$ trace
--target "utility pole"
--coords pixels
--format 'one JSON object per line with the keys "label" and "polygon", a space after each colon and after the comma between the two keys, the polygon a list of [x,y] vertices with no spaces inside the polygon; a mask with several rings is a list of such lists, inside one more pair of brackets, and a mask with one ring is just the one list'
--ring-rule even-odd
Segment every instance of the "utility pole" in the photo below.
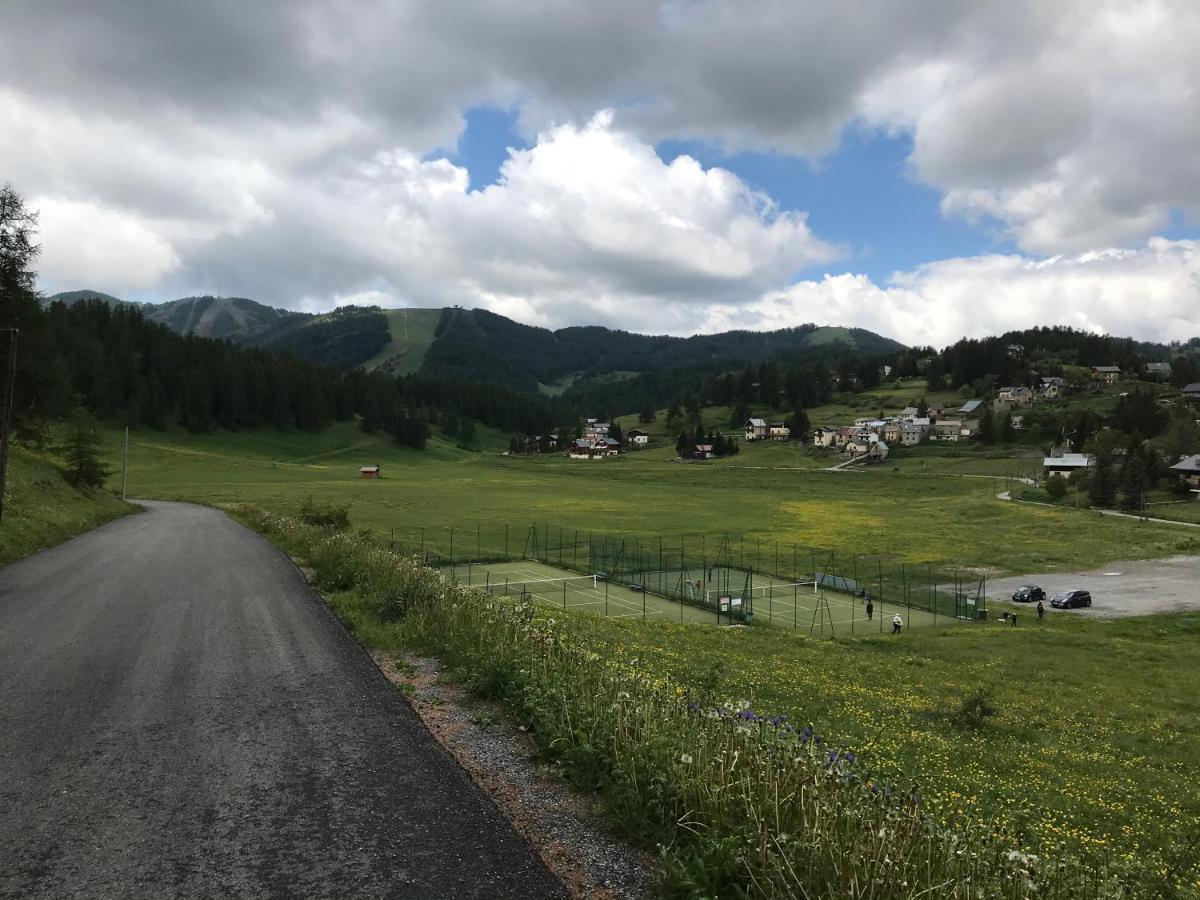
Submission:
{"label": "utility pole", "polygon": [[6,482],[12,411],[15,396],[16,364],[19,328],[8,328],[9,340],[7,377],[4,390],[2,412],[0,412],[0,464],[0,518],[2,518]]}
{"label": "utility pole", "polygon": [[126,490],[128,462],[129,436],[129,426],[125,427],[122,471],[121,490],[121,499],[124,503],[126,499]]}

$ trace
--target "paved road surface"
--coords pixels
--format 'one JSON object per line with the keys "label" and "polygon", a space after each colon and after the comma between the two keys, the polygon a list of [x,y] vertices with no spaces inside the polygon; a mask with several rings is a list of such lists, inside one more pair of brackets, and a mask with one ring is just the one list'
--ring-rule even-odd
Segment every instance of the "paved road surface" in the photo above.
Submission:
{"label": "paved road surface", "polygon": [[[1050,597],[1055,591],[1086,588],[1093,596],[1092,608],[1069,611],[1076,614],[1103,616],[1128,616],[1200,609],[1200,557],[1180,556],[1161,560],[1114,562],[1090,571],[1050,573],[991,579],[987,583],[987,595],[994,600],[1007,600],[1018,586],[1026,584],[1040,585]],[[1065,611],[1051,610],[1047,600],[1047,613],[1061,614]],[[1024,608],[1027,604],[1009,604]],[[999,607],[992,613],[998,614]]]}
{"label": "paved road surface", "polygon": [[289,561],[263,540],[214,510],[182,504],[151,503],[148,509],[0,571],[0,897],[561,897],[564,891],[482,793],[428,735],[403,700],[307,586]]}

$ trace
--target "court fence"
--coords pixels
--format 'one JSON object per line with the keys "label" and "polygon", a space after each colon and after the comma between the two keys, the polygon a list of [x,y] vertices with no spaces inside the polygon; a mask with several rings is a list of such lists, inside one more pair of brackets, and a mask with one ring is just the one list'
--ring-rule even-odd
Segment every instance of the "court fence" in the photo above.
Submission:
{"label": "court fence", "polygon": [[[823,602],[826,591],[852,601],[865,613],[869,607],[881,631],[893,615],[917,612],[933,617],[934,624],[970,622],[986,618],[986,575],[933,563],[915,564],[881,554],[852,554],[766,538],[759,535],[684,533],[670,536],[588,530],[541,523],[517,526],[510,523],[485,526],[479,523],[466,526],[409,526],[390,529],[390,546],[438,568],[530,560],[714,612],[717,622],[734,623],[750,621],[777,597],[810,592]],[[818,601],[814,618],[821,613]]]}

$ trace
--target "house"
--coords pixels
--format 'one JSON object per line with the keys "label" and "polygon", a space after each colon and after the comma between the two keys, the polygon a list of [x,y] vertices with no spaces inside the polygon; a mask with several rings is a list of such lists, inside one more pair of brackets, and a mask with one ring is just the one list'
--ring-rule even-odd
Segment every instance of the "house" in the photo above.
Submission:
{"label": "house", "polygon": [[1095,465],[1095,459],[1091,454],[1067,453],[1060,457],[1045,457],[1043,463],[1043,470],[1045,478],[1056,477],[1067,477],[1076,471],[1089,469]]}
{"label": "house", "polygon": [[745,440],[749,442],[766,438],[768,434],[768,426],[764,419],[758,418],[751,418],[745,424],[744,428],[745,436]]}
{"label": "house", "polygon": [[360,468],[360,477],[366,479],[377,479],[381,478],[381,467],[377,465],[373,466],[364,466]]}
{"label": "house", "polygon": [[978,419],[963,419],[960,431],[960,440],[970,440],[978,436],[980,424]]}
{"label": "house", "polygon": [[843,426],[836,429],[832,443],[835,448],[840,448],[844,447],[846,443],[853,440],[859,433],[859,429],[853,426]]}
{"label": "house", "polygon": [[902,424],[897,421],[891,421],[886,424],[880,433],[883,440],[889,444],[900,444]]}
{"label": "house", "polygon": [[973,399],[965,402],[962,406],[958,408],[957,412],[965,416],[976,415],[979,413],[984,401],[979,399]]}
{"label": "house", "polygon": [[847,456],[852,457],[864,455],[869,453],[873,443],[864,439],[853,439],[847,442],[842,448],[842,453]]}
{"label": "house", "polygon": [[823,448],[827,448],[833,445],[836,437],[836,429],[820,427],[814,430],[812,441],[814,447]]}
{"label": "house", "polygon": [[897,417],[903,420],[910,420],[918,416],[919,412],[918,408],[913,406],[907,406],[901,410]]}
{"label": "house", "polygon": [[1150,362],[1145,365],[1146,375],[1160,379],[1165,379],[1170,377],[1172,370],[1170,362]]}
{"label": "house", "polygon": [[[1195,489],[1200,489],[1200,455],[1193,455],[1182,459],[1170,468],[1170,472],[1174,472],[1180,483]],[[1195,499],[1200,500],[1200,492]]]}
{"label": "house", "polygon": [[639,429],[631,429],[624,434],[632,445],[639,447],[643,447],[647,445],[649,441],[649,437],[648,433]]}
{"label": "house", "polygon": [[930,436],[932,440],[943,442],[956,442],[960,441],[963,422],[958,419],[943,419],[933,424]]}
{"label": "house", "polygon": [[919,444],[929,432],[929,426],[912,423],[902,423],[900,435],[900,446],[913,446]]}
{"label": "house", "polygon": [[701,459],[710,459],[715,457],[713,444],[696,444],[694,450],[694,458]]}
{"label": "house", "polygon": [[1094,366],[1091,371],[1091,376],[1092,380],[1100,384],[1112,384],[1116,383],[1120,380],[1121,370],[1118,366]]}
{"label": "house", "polygon": [[885,441],[880,440],[873,443],[868,451],[868,456],[871,461],[876,462],[882,462],[887,459],[889,452],[889,446]]}
{"label": "house", "polygon": [[999,402],[1011,406],[1021,407],[1032,406],[1034,402],[1034,394],[1032,390],[1025,386],[1012,386],[1000,388],[998,398]]}
{"label": "house", "polygon": [[936,421],[945,415],[945,408],[943,404],[939,403],[933,403],[928,405],[927,410],[927,416],[932,420]]}
{"label": "house", "polygon": [[574,459],[590,459],[597,458],[593,452],[594,442],[587,438],[579,438],[572,443],[568,450],[568,457]]}
{"label": "house", "polygon": [[1185,385],[1181,390],[1184,398],[1192,400],[1200,400],[1200,382]]}
{"label": "house", "polygon": [[574,441],[568,450],[568,457],[575,459],[598,459],[618,456],[620,452],[620,444],[615,439],[606,437],[584,437]]}
{"label": "house", "polygon": [[1065,380],[1059,377],[1049,377],[1047,378],[1042,378],[1038,385],[1037,391],[1042,398],[1048,400],[1057,399],[1061,394],[1065,386]]}
{"label": "house", "polygon": [[790,428],[782,422],[777,423],[771,423],[768,428],[768,436],[771,440],[782,441],[786,441],[790,435]]}

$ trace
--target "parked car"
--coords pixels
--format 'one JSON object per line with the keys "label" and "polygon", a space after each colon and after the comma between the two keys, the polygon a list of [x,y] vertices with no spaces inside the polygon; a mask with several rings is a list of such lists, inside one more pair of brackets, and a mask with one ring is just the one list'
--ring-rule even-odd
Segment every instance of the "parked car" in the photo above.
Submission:
{"label": "parked car", "polygon": [[1041,587],[1033,585],[1025,585],[1020,587],[1012,594],[1011,598],[1014,602],[1033,603],[1044,601],[1046,597],[1044,590]]}
{"label": "parked car", "polygon": [[1060,609],[1068,609],[1092,606],[1091,594],[1085,590],[1070,590],[1055,593],[1051,599],[1051,606]]}

